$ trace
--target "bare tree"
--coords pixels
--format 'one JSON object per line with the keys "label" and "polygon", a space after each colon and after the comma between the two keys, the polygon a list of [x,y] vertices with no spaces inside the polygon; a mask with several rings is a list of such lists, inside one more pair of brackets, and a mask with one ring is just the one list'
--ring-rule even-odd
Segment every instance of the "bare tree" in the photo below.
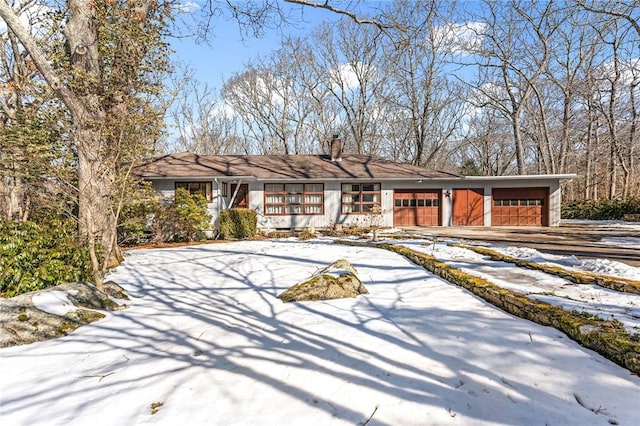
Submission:
{"label": "bare tree", "polygon": [[523,118],[527,103],[534,92],[538,80],[548,65],[550,52],[549,40],[557,28],[557,22],[551,19],[553,15],[552,3],[532,3],[516,0],[507,3],[488,0],[484,2],[486,14],[484,18],[484,30],[478,34],[484,39],[482,47],[472,52],[485,59],[480,63],[484,84],[480,89],[483,95],[479,106],[486,108],[495,108],[510,120],[516,152],[517,169],[519,174],[525,174],[527,161],[523,128]]}
{"label": "bare tree", "polygon": [[515,148],[512,142],[510,130],[510,124],[502,115],[491,109],[486,109],[475,112],[467,123],[468,129],[468,135],[462,139],[461,143],[452,150],[452,157],[457,158],[460,164],[471,164],[478,170],[479,174],[497,176],[511,174],[515,171],[514,165],[515,153]]}
{"label": "bare tree", "polygon": [[295,84],[284,71],[286,65],[277,58],[267,66],[264,62],[255,64],[245,71],[234,76],[223,88],[223,95],[225,100],[242,119],[242,125],[252,137],[261,153],[268,154],[298,154],[300,147],[298,128],[303,119],[297,115],[296,104]]}
{"label": "bare tree", "polygon": [[251,150],[242,144],[237,136],[238,117],[225,102],[219,94],[207,84],[194,79],[188,67],[181,74],[182,78],[174,84],[178,95],[168,114],[174,124],[173,139],[169,142],[171,150],[189,151],[200,154],[240,154],[247,153]]}
{"label": "bare tree", "polygon": [[[51,149],[51,138],[45,134],[47,129],[40,125],[45,115],[42,110],[46,108],[46,103],[51,97],[51,92],[38,81],[37,71],[15,36],[11,31],[5,30],[0,36],[0,78],[2,90],[0,97],[0,201],[0,217],[12,220],[26,220],[29,216],[33,192],[32,187],[37,178],[35,171],[45,169],[46,162],[44,158]],[[16,14],[30,23],[30,28],[34,29],[41,22],[36,5],[30,1],[17,6]],[[34,34],[38,39],[45,41],[51,34]]]}
{"label": "bare tree", "polygon": [[463,28],[453,23],[453,3],[430,1],[414,3],[407,1],[397,1],[387,15],[390,28],[387,33],[392,40],[386,53],[388,58],[382,62],[389,77],[388,83],[390,87],[386,101],[397,112],[394,126],[406,130],[407,134],[403,139],[407,141],[405,148],[407,159],[414,164],[426,165],[434,165],[434,159],[443,149],[461,124],[463,109],[460,94],[460,84],[449,76],[452,68],[451,57],[458,48],[458,37]]}
{"label": "bare tree", "polygon": [[548,82],[546,93],[537,90],[535,94],[540,113],[531,113],[532,119],[544,122],[545,133],[537,139],[544,144],[540,148],[547,173],[566,173],[570,164],[575,167],[577,158],[570,153],[577,148],[576,144],[584,122],[584,116],[576,108],[580,108],[579,97],[582,92],[585,73],[589,62],[596,54],[598,44],[594,42],[595,33],[589,24],[590,16],[575,6],[558,12],[553,18],[560,22],[552,42],[553,47],[550,51],[549,67],[544,71],[544,80]]}
{"label": "bare tree", "polygon": [[637,0],[608,0],[604,1],[586,0],[576,0],[576,3],[588,11],[594,13],[608,16],[617,19],[625,20],[633,29],[639,38],[640,36],[640,8]]}
{"label": "bare tree", "polygon": [[369,26],[359,27],[352,22],[342,20],[334,26],[324,25],[314,33],[317,59],[327,74],[327,88],[339,108],[341,119],[340,128],[347,149],[356,154],[377,154],[380,150],[380,124],[384,119],[385,113],[384,104],[386,85],[386,76],[381,65],[384,60],[382,46],[383,38],[379,29]]}

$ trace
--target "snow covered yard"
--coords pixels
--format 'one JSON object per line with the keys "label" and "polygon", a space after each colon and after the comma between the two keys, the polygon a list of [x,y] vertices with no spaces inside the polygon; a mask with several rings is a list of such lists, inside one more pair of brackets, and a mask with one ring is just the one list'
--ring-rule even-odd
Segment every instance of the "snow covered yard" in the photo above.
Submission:
{"label": "snow covered yard", "polygon": [[[0,425],[102,424],[279,425],[287,424],[358,425],[438,425],[443,424],[580,425],[636,424],[639,416],[640,379],[597,354],[583,348],[558,331],[516,318],[425,271],[397,254],[379,249],[336,245],[326,240],[306,241],[284,240],[243,242],[129,252],[125,263],[108,277],[124,286],[131,298],[128,310],[109,313],[106,319],[79,329],[64,338],[0,350],[3,372],[0,376]],[[351,261],[370,294],[353,299],[306,303],[284,304],[275,296],[340,257]]]}

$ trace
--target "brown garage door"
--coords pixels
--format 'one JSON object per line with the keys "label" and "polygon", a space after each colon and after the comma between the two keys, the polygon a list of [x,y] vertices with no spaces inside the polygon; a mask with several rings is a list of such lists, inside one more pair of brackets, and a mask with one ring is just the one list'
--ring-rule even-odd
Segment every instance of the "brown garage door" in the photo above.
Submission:
{"label": "brown garage door", "polygon": [[548,226],[548,196],[549,192],[548,188],[493,188],[492,223],[493,226]]}
{"label": "brown garage door", "polygon": [[464,189],[453,189],[453,198],[452,202],[453,216],[453,226],[484,226],[484,189],[480,188],[466,188]]}
{"label": "brown garage door", "polygon": [[440,190],[395,189],[394,194],[394,226],[438,226],[440,223]]}

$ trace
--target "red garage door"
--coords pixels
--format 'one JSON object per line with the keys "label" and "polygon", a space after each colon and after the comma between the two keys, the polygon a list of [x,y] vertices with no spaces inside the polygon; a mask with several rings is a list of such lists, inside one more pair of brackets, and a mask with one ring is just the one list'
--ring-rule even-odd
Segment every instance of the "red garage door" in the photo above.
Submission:
{"label": "red garage door", "polygon": [[548,226],[548,196],[549,192],[548,188],[493,188],[492,193],[493,202],[492,209],[492,226]]}
{"label": "red garage door", "polygon": [[484,226],[484,189],[480,188],[467,188],[465,189],[453,189],[453,198],[452,202],[453,216],[453,226]]}
{"label": "red garage door", "polygon": [[394,226],[438,226],[440,223],[440,190],[396,189],[394,192]]}

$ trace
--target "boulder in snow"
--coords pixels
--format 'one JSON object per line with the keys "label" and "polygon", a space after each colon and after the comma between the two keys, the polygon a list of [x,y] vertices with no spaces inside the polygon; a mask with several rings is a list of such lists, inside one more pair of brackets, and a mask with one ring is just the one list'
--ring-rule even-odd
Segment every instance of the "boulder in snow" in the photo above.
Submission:
{"label": "boulder in snow", "polygon": [[346,259],[339,259],[314,274],[308,279],[293,286],[278,296],[284,303],[303,301],[328,300],[351,297],[355,297],[361,294],[368,294],[367,290],[358,277],[355,269]]}

